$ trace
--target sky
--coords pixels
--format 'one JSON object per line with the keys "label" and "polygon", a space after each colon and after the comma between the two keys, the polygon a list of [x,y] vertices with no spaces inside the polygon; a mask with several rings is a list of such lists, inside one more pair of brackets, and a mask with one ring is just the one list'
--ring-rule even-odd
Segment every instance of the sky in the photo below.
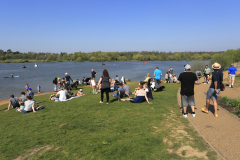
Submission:
{"label": "sky", "polygon": [[76,52],[113,51],[162,51],[166,52],[203,51],[222,51],[240,48],[240,0],[139,0],[0,0],[0,49],[4,50],[11,49],[12,51],[29,52],[45,52],[58,53],[63,52],[72,53]]}

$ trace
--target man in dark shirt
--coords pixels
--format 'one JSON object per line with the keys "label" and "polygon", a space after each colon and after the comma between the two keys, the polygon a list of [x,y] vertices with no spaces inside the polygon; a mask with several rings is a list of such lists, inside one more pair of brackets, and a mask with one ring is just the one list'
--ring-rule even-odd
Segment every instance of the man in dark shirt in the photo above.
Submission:
{"label": "man in dark shirt", "polygon": [[91,77],[95,82],[95,76],[98,74],[93,70],[95,69],[92,69],[91,76]]}
{"label": "man in dark shirt", "polygon": [[57,77],[55,77],[54,81],[53,79],[54,89],[55,93],[57,90],[57,86],[58,82],[57,81]]}
{"label": "man in dark shirt", "polygon": [[210,102],[211,97],[213,97],[212,100],[213,98],[213,103],[215,111],[214,116],[217,117],[218,117],[217,110],[217,101],[218,95],[220,92],[221,82],[223,79],[223,74],[220,70],[221,66],[219,63],[215,63],[212,65],[212,69],[213,67],[214,72],[212,72],[212,77],[209,79],[212,80],[210,87],[207,92],[206,102],[206,106],[205,110],[203,107],[202,110],[203,112],[208,113],[208,110]]}
{"label": "man in dark shirt", "polygon": [[67,74],[69,73],[65,73],[65,78],[66,88],[70,86],[70,78],[73,82],[72,78]]}
{"label": "man in dark shirt", "polygon": [[187,106],[190,105],[192,109],[192,116],[195,117],[195,108],[194,91],[194,84],[198,84],[198,80],[196,74],[192,72],[191,71],[191,67],[188,63],[185,67],[185,72],[181,73],[178,79],[177,83],[181,83],[181,99],[183,110],[183,117],[187,118],[187,112],[186,114],[187,108]]}

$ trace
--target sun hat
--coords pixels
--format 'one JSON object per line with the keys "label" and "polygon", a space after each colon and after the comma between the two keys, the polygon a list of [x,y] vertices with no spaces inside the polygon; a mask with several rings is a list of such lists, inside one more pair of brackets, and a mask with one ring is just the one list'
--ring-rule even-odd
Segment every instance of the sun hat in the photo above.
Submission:
{"label": "sun hat", "polygon": [[191,66],[188,64],[186,65],[185,66],[186,71],[187,70],[191,70]]}
{"label": "sun hat", "polygon": [[220,69],[221,67],[221,65],[219,63],[215,62],[212,66],[213,69]]}

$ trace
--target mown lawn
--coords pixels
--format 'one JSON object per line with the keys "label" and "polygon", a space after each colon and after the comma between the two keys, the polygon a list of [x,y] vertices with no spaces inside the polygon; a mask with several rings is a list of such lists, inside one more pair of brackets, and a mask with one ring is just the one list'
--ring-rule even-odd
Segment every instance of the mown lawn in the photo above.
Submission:
{"label": "mown lawn", "polygon": [[[93,159],[103,160],[108,159],[124,159],[122,160],[139,159],[215,159],[217,154],[212,151],[192,128],[187,119],[182,118],[177,101],[177,96],[178,84],[164,84],[166,87],[166,91],[153,93],[154,99],[151,104],[144,103],[140,104],[135,104],[128,102],[121,102],[117,101],[112,97],[110,97],[110,104],[100,104],[100,94],[90,94],[91,87],[82,87],[86,96],[78,98],[65,102],[54,102],[49,100],[49,95],[37,96],[33,99],[41,104],[46,106],[46,108],[35,113],[30,113],[26,114],[18,113],[12,108],[9,112],[5,112],[7,105],[0,106],[0,115],[1,119],[0,124],[0,159],[13,159],[17,158],[34,159],[80,159],[84,160]],[[129,82],[131,90],[138,86],[138,82]],[[197,153],[192,155],[190,152]]]}

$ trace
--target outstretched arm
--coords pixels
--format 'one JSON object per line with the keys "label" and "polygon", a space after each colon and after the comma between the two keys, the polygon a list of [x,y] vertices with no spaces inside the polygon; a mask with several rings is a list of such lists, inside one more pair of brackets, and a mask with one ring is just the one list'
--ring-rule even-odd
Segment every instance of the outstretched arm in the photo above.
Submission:
{"label": "outstretched arm", "polygon": [[145,98],[148,103],[148,104],[152,104],[152,102],[149,102],[147,95],[148,94],[145,94]]}
{"label": "outstretched arm", "polygon": [[34,104],[33,102],[32,107],[33,112],[36,112],[34,108],[34,106],[35,102]]}
{"label": "outstretched arm", "polygon": [[9,111],[11,104],[9,101],[8,109],[5,111]]}

